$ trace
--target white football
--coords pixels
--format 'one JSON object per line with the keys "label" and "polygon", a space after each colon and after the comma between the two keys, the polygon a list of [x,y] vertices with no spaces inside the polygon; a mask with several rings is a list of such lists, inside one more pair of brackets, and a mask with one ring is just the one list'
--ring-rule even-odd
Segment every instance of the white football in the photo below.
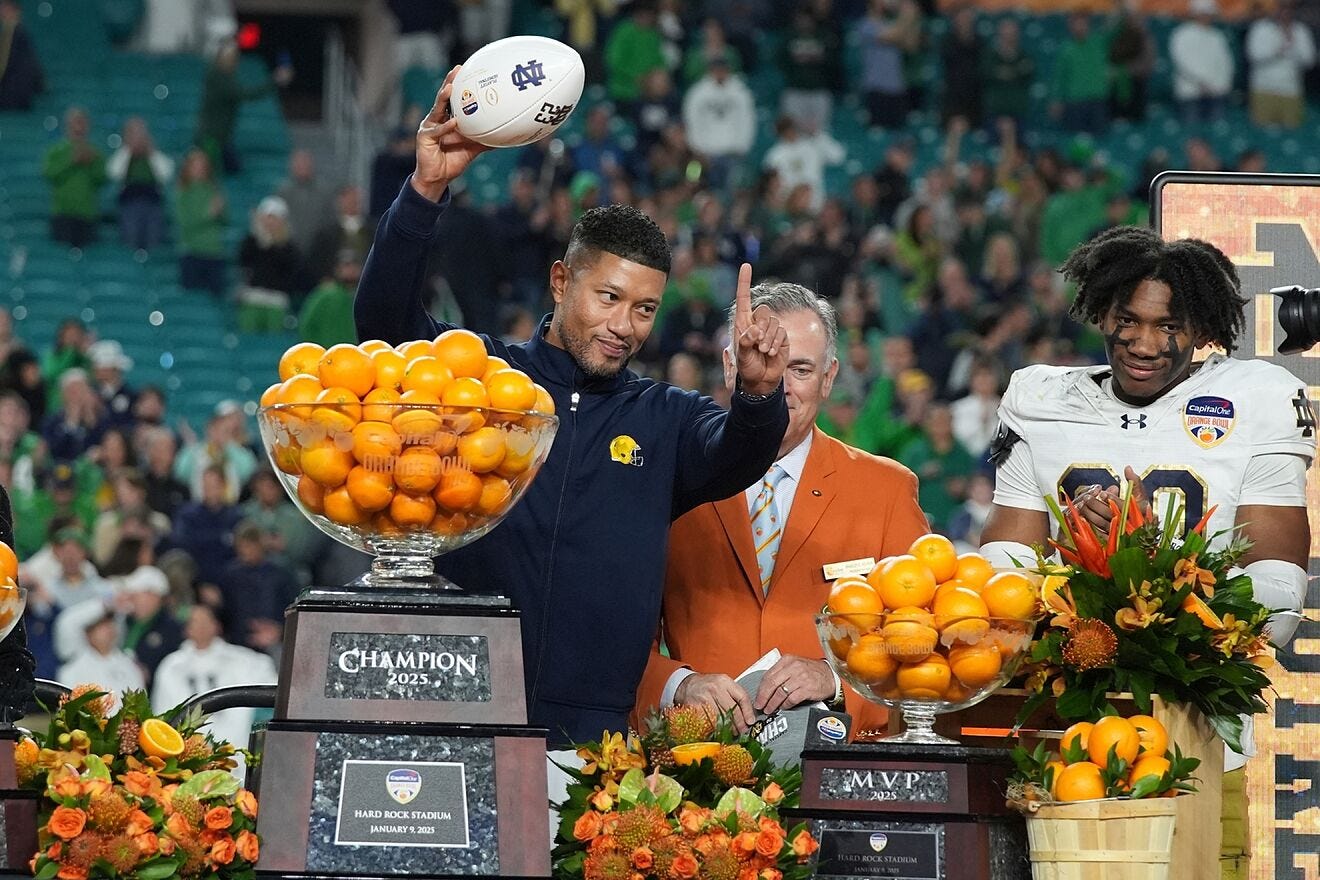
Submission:
{"label": "white football", "polygon": [[458,120],[458,130],[470,139],[491,147],[518,147],[537,141],[554,131],[567,119],[582,97],[585,73],[582,59],[572,47],[553,39],[536,36],[512,36],[489,44],[475,52],[463,65],[453,85],[450,101],[451,115]]}

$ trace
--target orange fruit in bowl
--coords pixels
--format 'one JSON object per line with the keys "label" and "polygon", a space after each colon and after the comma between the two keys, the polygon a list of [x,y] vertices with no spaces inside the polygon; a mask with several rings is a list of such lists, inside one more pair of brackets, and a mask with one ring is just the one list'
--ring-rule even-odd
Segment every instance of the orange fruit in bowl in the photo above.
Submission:
{"label": "orange fruit in bowl", "polygon": [[1060,753],[1065,759],[1074,742],[1077,742],[1085,755],[1087,753],[1089,736],[1094,726],[1092,722],[1076,722],[1064,731],[1060,741]]}
{"label": "orange fruit in bowl", "polygon": [[493,355],[488,357],[486,369],[480,378],[484,383],[495,373],[501,370],[510,369],[511,365],[504,359]]}
{"label": "orange fruit in bowl", "polygon": [[421,357],[429,357],[434,355],[432,340],[412,340],[396,346],[395,350],[404,357],[405,361],[411,362],[411,361]]}
{"label": "orange fruit in bowl", "polygon": [[1128,720],[1117,716],[1105,716],[1095,723],[1087,738],[1087,753],[1092,762],[1102,767],[1106,765],[1111,747],[1120,759],[1130,764],[1136,760],[1141,744],[1139,732]]}
{"label": "orange fruit in bowl", "polygon": [[311,512],[319,515],[324,513],[324,487],[304,473],[299,478],[296,489],[296,494],[299,500]]}
{"label": "orange fruit in bowl", "polygon": [[970,688],[960,682],[955,676],[951,678],[949,686],[941,698],[945,701],[951,703],[960,703],[969,699],[977,693],[977,689]]}
{"label": "orange fruit in bowl", "polygon": [[884,611],[884,606],[878,593],[864,581],[840,579],[834,583],[828,595],[826,606],[829,612],[849,616],[847,620],[860,630],[867,630],[879,624],[880,620],[879,614]]}
{"label": "orange fruit in bowl", "polygon": [[444,406],[465,407],[488,407],[490,404],[486,388],[479,379],[471,377],[458,377],[446,386],[441,396],[441,401]]}
{"label": "orange fruit in bowl", "polygon": [[474,473],[484,474],[493,471],[501,464],[506,453],[504,431],[496,427],[486,426],[461,436],[457,443],[457,453]]}
{"label": "orange fruit in bowl", "polygon": [[409,492],[397,492],[389,504],[389,513],[395,524],[404,528],[429,526],[436,513],[436,505],[434,499],[428,494],[413,494]]}
{"label": "orange fruit in bowl", "polygon": [[275,443],[272,448],[272,459],[277,469],[285,473],[296,476],[302,474],[300,459],[302,449],[294,439],[287,443]]}
{"label": "orange fruit in bowl", "polygon": [[933,615],[921,608],[910,607],[897,609],[885,616],[882,631],[890,653],[895,657],[906,663],[922,661],[934,651],[939,635],[933,626]]}
{"label": "orange fruit in bowl", "polygon": [[[320,381],[315,375],[303,374],[296,374],[283,382],[276,396],[276,402],[282,404],[308,404],[315,403],[320,394],[324,389]],[[304,417],[311,412],[301,412],[297,414]]]}
{"label": "orange fruit in bowl", "polygon": [[389,423],[400,410],[401,393],[391,388],[383,388],[377,387],[362,398],[362,420]]}
{"label": "orange fruit in bowl", "polygon": [[910,555],[903,555],[895,558],[882,569],[877,580],[872,580],[886,608],[896,608],[908,606],[928,606],[933,599],[937,586],[935,576],[925,563]]}
{"label": "orange fruit in bowl", "polygon": [[266,388],[260,396],[258,405],[263,408],[274,404],[278,402],[279,392],[284,382],[279,381]]}
{"label": "orange fruit in bowl", "polygon": [[7,544],[0,542],[0,579],[16,580],[18,576],[18,560],[15,551]]}
{"label": "orange fruit in bowl", "polygon": [[995,680],[999,676],[1002,665],[1002,658],[997,648],[992,645],[961,645],[950,648],[948,656],[948,661],[953,675],[963,684],[970,688],[980,688]]}
{"label": "orange fruit in bowl", "polygon": [[439,510],[429,526],[430,531],[440,535],[451,536],[457,536],[466,533],[472,526],[470,518],[464,513],[446,513]]}
{"label": "orange fruit in bowl", "polygon": [[437,359],[429,356],[422,356],[409,361],[405,369],[400,387],[403,392],[416,391],[424,392],[439,399],[454,378],[452,371]]}
{"label": "orange fruit in bowl", "polygon": [[376,513],[371,517],[370,524],[372,530],[376,533],[386,535],[395,535],[402,534],[402,529],[396,525],[390,516],[388,509]]}
{"label": "orange fruit in bowl", "polygon": [[488,366],[488,354],[485,344],[477,334],[465,329],[455,328],[441,333],[432,344],[433,355],[449,368],[455,377],[468,377],[479,378],[483,376]]}
{"label": "orange fruit in bowl", "polygon": [[359,465],[351,469],[344,483],[350,497],[357,506],[369,513],[382,510],[389,506],[395,494],[395,487],[389,472],[382,472]]}
{"label": "orange fruit in bowl", "polygon": [[413,493],[430,493],[442,477],[443,464],[438,454],[431,448],[424,446],[415,446],[408,448],[398,455],[394,462],[393,476],[395,484],[402,490]]}
{"label": "orange fruit in bowl", "polygon": [[491,474],[487,474],[482,477],[482,490],[476,506],[476,512],[488,516],[497,516],[505,511],[512,497],[512,487],[508,481],[498,476]]}
{"label": "orange fruit in bowl", "polygon": [[378,351],[386,350],[393,351],[393,347],[383,340],[377,339],[371,339],[358,344],[358,348],[369,355],[373,354]]}
{"label": "orange fruit in bowl", "polygon": [[941,632],[943,644],[950,645],[957,641],[971,644],[980,641],[990,629],[987,605],[976,591],[965,587],[957,586],[936,595],[932,605],[935,616],[935,626]]}
{"label": "orange fruit in bowl", "polygon": [[491,408],[523,412],[531,410],[535,407],[537,399],[537,390],[535,384],[528,375],[518,370],[507,369],[499,371],[488,377],[485,381]]}
{"label": "orange fruit in bowl", "polygon": [[1140,740],[1138,760],[1147,755],[1163,757],[1169,749],[1169,733],[1163,724],[1152,716],[1139,714],[1128,717],[1128,721],[1137,729]]}
{"label": "orange fruit in bowl", "polygon": [[889,653],[884,637],[876,633],[864,633],[856,641],[851,643],[843,658],[848,671],[859,680],[868,685],[880,685],[890,680],[898,668],[899,662]]}
{"label": "orange fruit in bowl", "polygon": [[1057,773],[1054,782],[1054,796],[1057,800],[1066,802],[1104,798],[1106,793],[1100,766],[1088,761],[1082,761],[1067,766]]}
{"label": "orange fruit in bowl", "polygon": [[375,383],[375,389],[401,391],[402,382],[408,362],[403,355],[392,349],[386,349],[374,351],[369,355],[376,370]]}
{"label": "orange fruit in bowl", "polygon": [[910,547],[907,553],[923,563],[931,572],[938,583],[954,578],[958,563],[958,554],[952,542],[945,536],[933,532],[917,538]]}
{"label": "orange fruit in bowl", "polygon": [[501,462],[497,467],[495,472],[500,476],[511,479],[528,470],[533,462],[536,450],[535,440],[531,435],[521,430],[507,430],[505,434],[505,454]]}
{"label": "orange fruit in bowl", "polygon": [[324,515],[334,523],[345,526],[358,526],[367,523],[371,515],[356,504],[345,485],[326,491],[324,498]]}
{"label": "orange fruit in bowl", "polygon": [[1163,756],[1149,755],[1139,756],[1132,766],[1128,776],[1129,785],[1134,785],[1142,778],[1151,774],[1158,778],[1171,771],[1171,762]]}
{"label": "orange fruit in bowl", "polygon": [[360,399],[350,390],[343,387],[330,387],[322,391],[317,398],[318,406],[314,408],[311,414],[311,420],[327,429],[331,434],[349,432],[361,420],[362,410]]}
{"label": "orange fruit in bowl", "polygon": [[536,412],[545,415],[552,415],[556,412],[554,401],[548,390],[536,383],[537,397],[533,409]]}
{"label": "orange fruit in bowl", "polygon": [[303,448],[300,458],[300,463],[303,473],[328,489],[342,485],[355,462],[351,453],[341,449],[331,439],[324,439]]}
{"label": "orange fruit in bowl", "polygon": [[995,573],[994,569],[990,562],[979,554],[970,552],[958,555],[954,578],[965,586],[979,592]]}
{"label": "orange fruit in bowl", "polygon": [[429,437],[443,428],[444,423],[439,411],[439,399],[438,395],[416,390],[408,390],[401,395],[400,403],[409,408],[396,412],[391,421],[392,426],[404,439],[404,443],[421,442],[420,438]]}
{"label": "orange fruit in bowl", "polygon": [[897,672],[897,685],[904,698],[935,700],[941,699],[951,684],[951,672],[949,663],[941,654],[934,653],[916,663],[902,663]]}
{"label": "orange fruit in bowl", "polygon": [[827,637],[827,643],[830,651],[834,657],[841,661],[846,661],[847,656],[854,644],[854,635],[858,635],[855,630],[836,625],[832,629],[832,634]]}
{"label": "orange fruit in bowl", "polygon": [[402,438],[390,423],[382,421],[362,421],[352,428],[353,441],[352,452],[359,463],[377,471],[389,471],[393,469],[393,459],[403,450]]}
{"label": "orange fruit in bowl", "polygon": [[278,364],[278,372],[281,380],[285,381],[297,374],[317,374],[320,359],[324,356],[326,349],[317,343],[309,342],[300,342],[287,349],[281,357]]}
{"label": "orange fruit in bowl", "polygon": [[353,345],[342,343],[328,348],[318,363],[317,373],[323,387],[346,387],[359,399],[375,387],[375,368],[370,356]]}
{"label": "orange fruit in bowl", "polygon": [[991,617],[1027,620],[1037,616],[1039,607],[1039,593],[1034,583],[1025,576],[1016,572],[1002,572],[989,579],[980,593]]}
{"label": "orange fruit in bowl", "polygon": [[481,478],[465,468],[453,466],[444,468],[439,481],[433,492],[433,497],[440,507],[451,512],[464,512],[474,509],[481,498],[483,486]]}

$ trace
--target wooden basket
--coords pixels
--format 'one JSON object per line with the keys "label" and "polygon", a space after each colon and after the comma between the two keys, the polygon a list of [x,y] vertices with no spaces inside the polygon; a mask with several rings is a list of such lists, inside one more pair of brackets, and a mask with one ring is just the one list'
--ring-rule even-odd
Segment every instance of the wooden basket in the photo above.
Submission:
{"label": "wooden basket", "polygon": [[1110,799],[1044,806],[1026,819],[1033,880],[1164,880],[1169,877],[1177,809],[1175,802],[1184,798],[1155,798],[1138,800]]}

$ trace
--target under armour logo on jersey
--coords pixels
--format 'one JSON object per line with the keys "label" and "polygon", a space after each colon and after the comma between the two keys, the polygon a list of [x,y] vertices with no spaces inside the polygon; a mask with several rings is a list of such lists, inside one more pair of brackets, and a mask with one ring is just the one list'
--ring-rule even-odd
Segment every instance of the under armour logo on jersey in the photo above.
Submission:
{"label": "under armour logo on jersey", "polygon": [[1122,428],[1126,430],[1134,426],[1138,429],[1144,429],[1146,426],[1147,414],[1139,414],[1135,417],[1128,414],[1121,415],[1122,423]]}
{"label": "under armour logo on jersey", "polygon": [[574,104],[556,105],[546,101],[534,118],[536,122],[548,125],[557,126],[567,118],[574,108]]}
{"label": "under armour logo on jersey", "polygon": [[539,86],[543,83],[545,76],[541,62],[533,59],[525,64],[516,65],[511,75],[511,81],[520,91],[524,91],[529,86]]}
{"label": "under armour logo on jersey", "polygon": [[1299,389],[1296,396],[1292,401],[1296,414],[1297,419],[1296,423],[1301,432],[1302,438],[1310,438],[1314,436],[1317,423],[1310,401],[1305,393],[1305,389]]}

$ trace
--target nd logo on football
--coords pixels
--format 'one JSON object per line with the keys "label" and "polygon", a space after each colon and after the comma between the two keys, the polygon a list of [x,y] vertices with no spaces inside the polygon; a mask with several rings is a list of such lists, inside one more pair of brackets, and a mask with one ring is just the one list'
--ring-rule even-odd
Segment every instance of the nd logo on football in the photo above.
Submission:
{"label": "nd logo on football", "polygon": [[400,768],[389,771],[386,781],[387,791],[394,800],[403,806],[409,803],[419,794],[422,783],[420,773],[412,769]]}
{"label": "nd logo on football", "polygon": [[1190,399],[1185,407],[1183,417],[1184,428],[1192,439],[1203,448],[1211,448],[1223,442],[1231,433],[1235,424],[1235,405],[1228,399],[1212,396],[1201,396]]}

